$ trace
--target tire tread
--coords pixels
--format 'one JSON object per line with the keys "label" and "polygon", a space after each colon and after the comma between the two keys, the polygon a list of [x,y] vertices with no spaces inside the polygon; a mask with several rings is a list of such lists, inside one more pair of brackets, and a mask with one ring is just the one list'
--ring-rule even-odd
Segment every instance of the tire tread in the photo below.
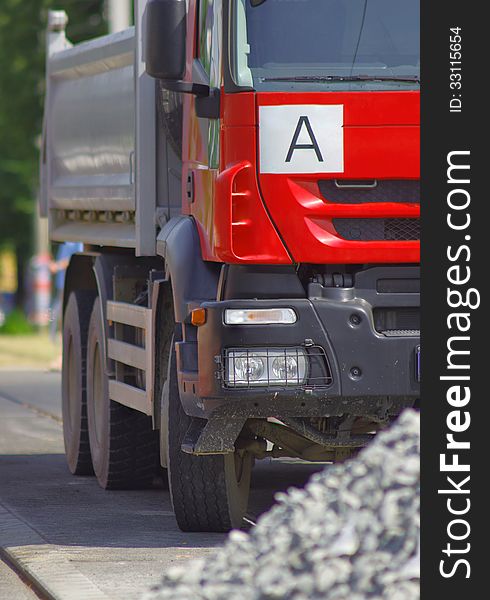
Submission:
{"label": "tire tread", "polygon": [[227,493],[223,455],[196,456],[184,453],[181,449],[181,444],[192,420],[184,412],[179,398],[175,360],[175,350],[173,350],[169,368],[169,390],[168,423],[169,428],[168,441],[168,473],[172,502],[177,523],[182,531],[197,532],[227,532],[232,528]]}
{"label": "tire tread", "polygon": [[138,489],[151,487],[159,464],[159,455],[158,432],[153,430],[150,417],[144,414],[110,400],[109,468],[106,489]]}

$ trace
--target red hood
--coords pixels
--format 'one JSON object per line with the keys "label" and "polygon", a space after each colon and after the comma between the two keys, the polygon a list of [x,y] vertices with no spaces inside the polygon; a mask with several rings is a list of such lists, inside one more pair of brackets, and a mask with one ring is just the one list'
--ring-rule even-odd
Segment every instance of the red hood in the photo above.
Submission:
{"label": "red hood", "polygon": [[[389,192],[407,180],[417,180],[419,176],[420,145],[419,138],[419,92],[388,92],[285,93],[257,93],[256,98],[256,116],[259,128],[257,170],[261,194],[271,218],[295,262],[326,263],[419,262],[419,241],[388,241],[376,237],[374,241],[345,240],[339,235],[332,221],[339,219],[390,219],[398,224],[405,222],[400,219],[419,219],[418,198],[400,202],[400,198],[390,197]],[[308,114],[309,107],[338,107],[344,121],[339,125],[339,136],[343,137],[341,149],[335,149],[338,160],[329,167],[330,172],[321,170],[328,160],[329,131],[325,133],[323,145],[313,124],[309,130],[304,118],[296,124],[294,116],[289,124],[284,123],[283,114]],[[264,147],[260,148],[264,115],[269,115],[261,107],[296,107],[304,107],[298,111],[277,111],[279,124],[276,149],[271,146],[266,150],[271,154],[277,151],[289,172],[263,172],[283,169],[275,163],[270,167],[264,158]],[[367,186],[374,179],[379,189],[389,190],[381,195],[381,201],[348,203],[330,199],[328,189],[343,183],[357,183],[364,179]],[[295,167],[285,163],[288,146],[291,159],[291,146],[298,157],[308,157],[308,167],[318,171],[308,173],[294,172]],[[279,138],[283,129],[287,129],[285,146]],[[329,140],[333,140],[338,134],[332,129]],[[349,192],[344,190],[344,197],[349,198]],[[371,198],[375,198],[375,192],[370,191]]]}
{"label": "red hood", "polygon": [[[236,263],[285,264],[293,262],[325,264],[360,263],[419,262],[420,244],[418,239],[419,197],[419,93],[408,91],[388,92],[257,93],[223,94],[221,138],[222,153],[214,203],[212,228],[205,226],[209,219],[202,218],[197,207],[191,211],[200,227],[204,258]],[[338,192],[338,185],[352,185],[355,180],[367,189]],[[375,183],[373,190],[365,187]]]}

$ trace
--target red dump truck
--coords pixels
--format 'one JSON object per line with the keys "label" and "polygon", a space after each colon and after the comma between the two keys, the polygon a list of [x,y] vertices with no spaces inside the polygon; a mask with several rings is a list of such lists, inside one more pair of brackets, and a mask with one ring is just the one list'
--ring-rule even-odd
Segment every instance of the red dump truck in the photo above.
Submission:
{"label": "red dump truck", "polygon": [[135,28],[72,46],[65,36],[66,16],[62,11],[49,13],[46,98],[41,164],[41,213],[49,218],[51,240],[83,242],[84,251],[73,256],[67,270],[64,294],[62,392],[65,447],[69,469],[75,474],[94,474],[104,489],[150,486],[160,467],[166,468],[178,526],[185,531],[224,531],[244,524],[253,462],[267,456],[319,461],[341,461],[357,451],[404,408],[418,403],[420,380],[419,301],[419,2],[412,0],[138,0],[135,7]]}

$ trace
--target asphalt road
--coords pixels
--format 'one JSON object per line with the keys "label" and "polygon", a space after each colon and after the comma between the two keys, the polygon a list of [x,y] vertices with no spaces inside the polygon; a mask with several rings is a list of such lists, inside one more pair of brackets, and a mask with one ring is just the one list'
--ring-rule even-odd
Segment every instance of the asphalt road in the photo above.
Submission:
{"label": "asphalt road", "polygon": [[[129,600],[138,598],[143,590],[156,581],[169,566],[205,555],[224,542],[225,536],[218,534],[183,534],[175,524],[168,492],[164,481],[156,481],[154,489],[142,491],[105,491],[99,488],[94,477],[73,477],[67,470],[64,457],[60,416],[60,379],[57,373],[0,371],[0,553],[14,564],[24,579],[36,581],[42,597],[64,600],[122,599]],[[258,515],[272,505],[274,493],[293,485],[302,485],[318,467],[290,462],[268,460],[259,462],[254,471],[249,512]],[[12,600],[36,597],[5,563],[0,562],[0,600]]]}

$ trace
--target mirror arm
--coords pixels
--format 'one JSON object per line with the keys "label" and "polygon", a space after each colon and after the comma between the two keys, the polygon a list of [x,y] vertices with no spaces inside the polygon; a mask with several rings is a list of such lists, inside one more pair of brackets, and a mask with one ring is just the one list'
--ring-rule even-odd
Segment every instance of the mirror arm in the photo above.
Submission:
{"label": "mirror arm", "polygon": [[196,97],[195,106],[196,113],[199,118],[218,119],[220,118],[221,93],[219,88],[211,88],[207,96]]}
{"label": "mirror arm", "polygon": [[174,92],[183,93],[193,94],[198,97],[202,97],[210,95],[210,88],[208,85],[177,80],[160,79],[164,88]]}

